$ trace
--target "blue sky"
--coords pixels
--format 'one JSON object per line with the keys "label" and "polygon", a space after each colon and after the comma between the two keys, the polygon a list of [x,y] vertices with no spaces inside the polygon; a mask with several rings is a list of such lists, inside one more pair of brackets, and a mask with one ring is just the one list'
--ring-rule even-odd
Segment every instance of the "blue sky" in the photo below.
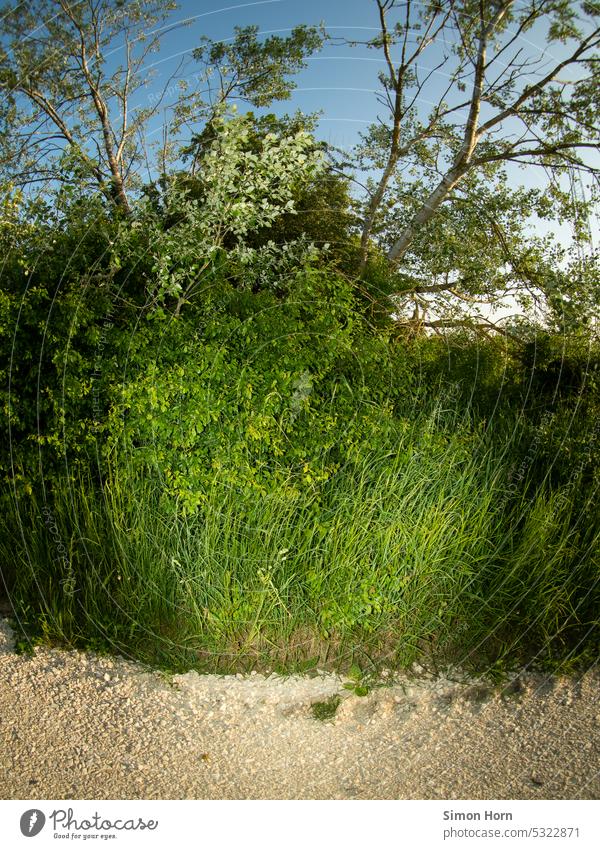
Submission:
{"label": "blue sky", "polygon": [[[340,38],[367,40],[379,32],[378,12],[374,0],[258,0],[244,3],[213,0],[182,0],[179,11],[170,19],[172,23],[190,21],[188,26],[176,27],[164,37],[154,86],[158,89],[180,59],[189,56],[203,34],[216,41],[231,39],[235,26],[257,25],[261,33],[285,36],[298,24],[324,24],[330,35]],[[296,77],[297,87],[290,101],[272,106],[273,111],[323,111],[319,127],[321,137],[341,146],[352,145],[357,141],[359,131],[376,119],[378,106],[374,92],[378,87],[377,73],[385,67],[381,52],[362,48],[326,44],[322,51],[308,60],[308,67]],[[523,46],[530,55],[542,55],[547,48],[541,30],[522,39]],[[422,65],[432,64],[441,57],[441,46],[434,44],[422,58]],[[435,78],[441,87],[444,79],[443,68]],[[193,74],[195,67],[191,61],[186,73]],[[549,64],[554,57],[549,52],[547,58]]]}

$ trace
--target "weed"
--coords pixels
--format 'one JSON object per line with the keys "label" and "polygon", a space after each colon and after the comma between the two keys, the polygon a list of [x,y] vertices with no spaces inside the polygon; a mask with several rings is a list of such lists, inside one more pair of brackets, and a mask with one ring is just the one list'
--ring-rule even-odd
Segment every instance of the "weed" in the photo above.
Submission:
{"label": "weed", "polygon": [[356,665],[352,665],[347,674],[349,681],[343,684],[344,688],[353,692],[356,696],[363,697],[368,695],[371,689],[371,684],[369,683],[368,676]]}
{"label": "weed", "polygon": [[324,701],[316,702],[311,705],[311,708],[314,718],[320,721],[325,721],[333,719],[341,702],[340,696],[336,694]]}

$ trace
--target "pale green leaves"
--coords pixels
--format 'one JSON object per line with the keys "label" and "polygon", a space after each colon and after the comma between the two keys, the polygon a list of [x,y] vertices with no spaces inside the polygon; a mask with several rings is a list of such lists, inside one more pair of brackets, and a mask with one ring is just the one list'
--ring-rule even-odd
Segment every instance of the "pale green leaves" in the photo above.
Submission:
{"label": "pale green leaves", "polygon": [[322,154],[314,149],[314,142],[308,133],[300,131],[284,138],[271,133],[265,135],[257,152],[248,147],[250,124],[243,117],[230,120],[218,120],[217,134],[202,162],[201,181],[205,191],[205,201],[202,212],[207,232],[212,234],[211,242],[215,245],[220,242],[219,236],[228,233],[240,238],[259,228],[268,226],[284,212],[294,212],[293,192],[296,187],[310,181],[324,166]]}
{"label": "pale green leaves", "polygon": [[[259,250],[248,246],[248,238],[259,230],[269,227],[281,215],[295,212],[294,199],[300,186],[307,184],[324,169],[324,158],[310,134],[302,130],[284,136],[268,133],[257,141],[255,136],[250,140],[250,121],[242,116],[230,119],[219,117],[213,123],[214,137],[201,159],[199,173],[194,183],[194,195],[175,178],[167,190],[164,213],[158,213],[149,202],[139,210],[139,222],[153,259],[154,297],[160,304],[165,297],[176,298],[178,311],[199,284],[204,273],[216,259],[220,250],[227,249],[241,276],[274,280],[313,260],[316,248],[302,239],[280,247],[271,242]],[[132,230],[130,222],[121,228],[121,242],[116,251],[132,251]],[[174,222],[165,227],[165,220]]]}

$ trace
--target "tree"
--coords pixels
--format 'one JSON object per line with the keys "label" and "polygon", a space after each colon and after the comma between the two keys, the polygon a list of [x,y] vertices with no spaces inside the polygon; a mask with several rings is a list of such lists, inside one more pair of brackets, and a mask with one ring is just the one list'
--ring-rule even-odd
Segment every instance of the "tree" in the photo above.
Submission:
{"label": "tree", "polygon": [[[320,45],[320,36],[315,28],[297,27],[288,38],[271,37],[260,43],[256,28],[238,31],[233,44],[226,46],[205,40],[195,54],[203,69],[195,76],[196,88],[191,92],[182,91],[174,105],[166,102],[181,65],[176,68],[158,92],[143,96],[145,107],[133,103],[151,80],[145,67],[151,54],[159,49],[169,15],[178,5],[170,0],[33,0],[4,6],[0,20],[0,87],[4,96],[0,114],[0,166],[3,176],[18,185],[60,181],[94,185],[113,206],[127,215],[131,210],[131,192],[141,187],[141,168],[149,162],[145,142],[150,120],[164,108],[166,148],[157,157],[165,165],[169,146],[184,124],[206,124],[236,97],[264,105],[288,95],[293,85],[287,76],[301,66],[304,58]],[[218,97],[213,97],[211,81],[216,75],[221,81]],[[174,159],[181,153],[176,147]]]}
{"label": "tree", "polygon": [[[320,248],[327,246],[327,256],[339,265],[344,264],[345,256],[351,237],[351,228],[355,227],[355,217],[351,210],[352,202],[348,182],[344,175],[333,169],[329,160],[322,157],[322,167],[313,173],[310,178],[296,184],[294,196],[294,208],[292,212],[285,212],[264,229],[257,231],[252,240],[253,247],[272,241],[279,245],[305,237]],[[292,136],[302,131],[309,134],[313,140],[312,147],[313,152],[327,153],[327,144],[316,140],[314,134],[318,116],[298,113],[280,118],[271,113],[258,116],[248,112],[246,117],[253,123],[250,137],[253,148],[260,149],[265,135],[272,134],[282,139]]]}
{"label": "tree", "polygon": [[[588,323],[594,311],[592,278],[597,264],[592,254],[582,261],[578,242],[568,248],[561,246],[551,234],[537,235],[531,232],[531,219],[560,214],[568,217],[576,214],[572,204],[562,193],[554,198],[539,188],[513,187],[505,170],[492,175],[474,171],[457,187],[431,220],[419,228],[402,262],[388,275],[390,288],[384,295],[392,295],[390,308],[395,312],[397,322],[411,330],[429,329],[443,334],[447,328],[476,325],[483,333],[494,332],[509,334],[507,312],[548,318],[558,310],[563,312],[563,327],[572,326],[578,311],[580,324]],[[393,191],[404,203],[380,212],[377,236],[380,249],[384,254],[411,220],[427,195],[428,187],[425,179],[408,181],[400,175],[394,180]],[[587,281],[584,294],[582,270],[585,264]],[[363,278],[368,277],[370,265],[366,267]],[[500,310],[504,313],[502,319],[495,319]]]}
{"label": "tree", "polygon": [[[143,155],[140,134],[158,107],[158,103],[135,111],[130,109],[131,97],[149,81],[143,70],[149,55],[159,47],[159,33],[146,35],[176,7],[170,0],[138,0],[125,4],[116,0],[85,0],[75,3],[68,0],[34,0],[26,4],[17,3],[3,7],[0,24],[3,46],[0,56],[0,83],[4,96],[1,118],[2,166],[5,175],[19,184],[43,181],[92,181],[116,207],[127,213],[130,209],[128,190]],[[108,53],[114,48],[119,56],[116,67],[109,67]]]}
{"label": "tree", "polygon": [[[590,177],[595,188],[600,171],[593,157],[599,147],[595,118],[600,82],[596,49],[600,43],[599,3],[564,0],[491,1],[455,0],[417,4],[409,0],[376,0],[380,33],[366,45],[381,52],[387,69],[380,74],[381,102],[388,116],[370,128],[356,154],[360,167],[379,170],[379,178],[371,180],[363,212],[359,273],[363,275],[374,240],[384,244],[388,263],[400,276],[411,264],[411,254],[422,235],[434,236],[429,222],[457,214],[446,210],[459,205],[464,212],[481,185],[505,180],[509,164],[539,166],[548,172],[555,201],[564,211],[572,200],[563,177],[571,173]],[[536,39],[543,39],[557,55],[550,60],[545,52],[532,56],[523,37],[535,27]],[[459,291],[455,274],[435,283],[428,293]],[[585,204],[572,203],[572,218],[585,214]],[[503,242],[495,221],[489,220],[488,232]],[[422,103],[435,103],[427,115],[423,114]],[[440,88],[439,71],[446,79]],[[539,196],[531,205],[541,207]]]}

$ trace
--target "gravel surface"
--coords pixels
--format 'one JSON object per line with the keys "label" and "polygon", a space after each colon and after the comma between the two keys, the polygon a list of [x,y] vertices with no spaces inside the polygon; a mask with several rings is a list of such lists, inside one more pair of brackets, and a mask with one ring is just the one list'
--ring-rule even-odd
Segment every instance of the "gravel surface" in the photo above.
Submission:
{"label": "gravel surface", "polygon": [[[596,669],[577,679],[522,673],[504,692],[478,683],[456,683],[443,679],[400,679],[361,698],[344,689],[342,679],[329,673],[313,677],[201,676],[192,672],[169,679],[125,660],[38,647],[32,656],[15,655],[9,625],[0,619],[0,797],[6,799],[162,799],[309,799],[600,799],[600,675]],[[333,720],[315,720],[311,706],[338,693],[342,699]]]}

